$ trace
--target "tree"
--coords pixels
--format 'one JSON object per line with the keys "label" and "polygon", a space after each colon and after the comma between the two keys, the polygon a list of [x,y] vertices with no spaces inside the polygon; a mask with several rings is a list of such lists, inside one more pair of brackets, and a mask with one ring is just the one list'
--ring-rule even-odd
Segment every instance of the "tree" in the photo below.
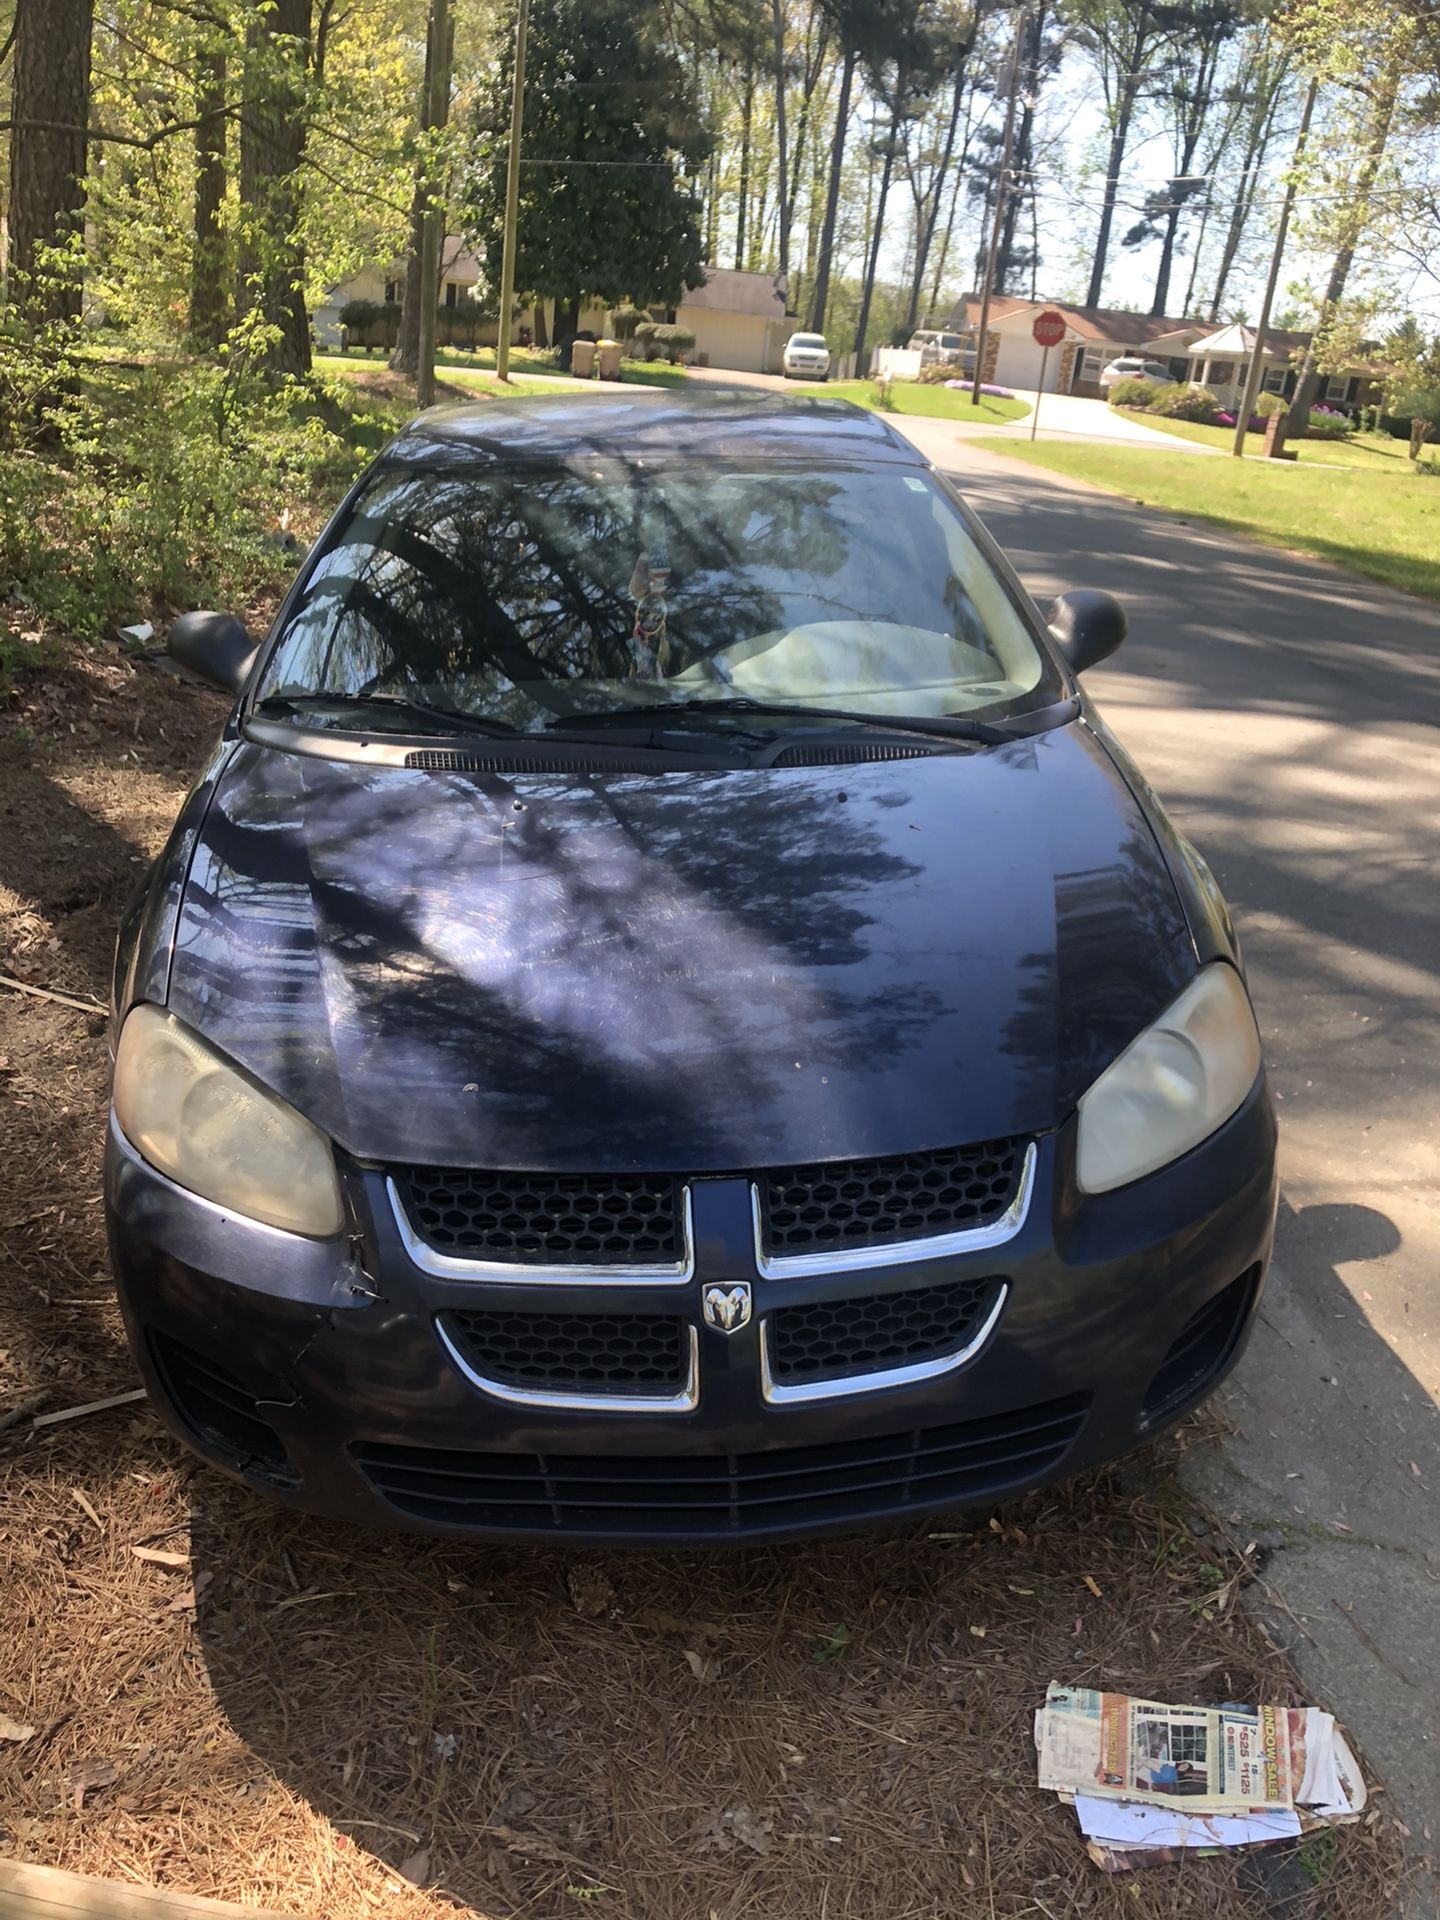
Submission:
{"label": "tree", "polygon": [[[1205,217],[1212,206],[1214,178],[1234,139],[1238,139],[1240,165],[1209,300],[1208,319],[1213,323],[1220,318],[1230,277],[1246,233],[1277,126],[1279,112],[1292,72],[1292,52],[1283,39],[1272,31],[1268,22],[1262,22],[1245,37],[1237,70],[1226,92],[1227,113],[1211,147],[1206,171],[1211,175],[1212,192],[1207,194]],[[1184,310],[1190,313],[1203,242],[1203,233],[1195,246],[1195,266]]]}
{"label": "tree", "polygon": [[1412,316],[1394,330],[1385,343],[1385,355],[1395,369],[1385,385],[1386,411],[1410,423],[1410,458],[1418,467],[1422,448],[1440,428],[1440,336],[1427,340]]}
{"label": "tree", "polygon": [[1169,116],[1174,167],[1162,189],[1147,196],[1140,220],[1124,234],[1121,244],[1130,249],[1159,239],[1162,246],[1150,313],[1156,317],[1166,313],[1180,221],[1187,206],[1203,194],[1207,183],[1190,172],[1211,115],[1223,51],[1240,26],[1241,12],[1234,0],[1191,0],[1191,4],[1172,15],[1180,29],[1167,48],[1159,90]]}
{"label": "tree", "polygon": [[79,236],[85,196],[86,138],[89,123],[93,0],[17,0],[14,32],[9,211],[10,267],[26,307],[38,317],[71,318],[80,312],[81,288],[77,274],[48,271],[45,255]]}
{"label": "tree", "polygon": [[1093,308],[1100,304],[1120,180],[1148,61],[1161,34],[1157,0],[1073,0],[1079,43],[1090,51],[1100,75],[1110,131],[1099,228],[1094,247],[1085,304]]}
{"label": "tree", "polygon": [[[613,304],[628,297],[673,306],[704,277],[698,198],[690,182],[709,152],[688,75],[656,19],[621,0],[533,0],[530,19],[516,254],[516,285],[557,301],[557,337],[575,335],[582,294]],[[508,34],[505,53],[490,77],[476,111],[473,175],[465,213],[467,229],[482,250],[492,285],[499,282],[506,164],[510,63]]]}
{"label": "tree", "polygon": [[1036,249],[1019,249],[1016,237],[1018,218],[1022,202],[1028,200],[1033,210],[1037,197],[1034,176],[1036,115],[1043,86],[1058,70],[1067,40],[1057,23],[1053,6],[1047,7],[1047,0],[1035,0],[1027,13],[1021,53],[1019,113],[1016,122],[1012,160],[1012,187],[1007,196],[997,253],[994,289],[1002,293],[1015,291],[1024,273],[1032,274],[1039,263]]}
{"label": "tree", "polygon": [[269,332],[261,354],[270,371],[279,374],[305,375],[312,364],[305,292],[304,204],[301,171],[305,154],[307,89],[312,48],[312,0],[252,0],[246,35],[240,149],[242,244],[241,276],[248,299]]}
{"label": "tree", "polygon": [[872,92],[885,109],[888,125],[881,151],[882,167],[853,345],[858,368],[863,368],[867,333],[897,147],[903,128],[923,110],[927,94],[937,78],[941,52],[933,33],[932,22],[918,9],[904,27],[887,35],[889,56],[870,78]]}
{"label": "tree", "polygon": [[227,304],[226,248],[223,221],[226,186],[227,149],[226,84],[228,34],[209,21],[197,21],[197,42],[194,53],[196,102],[194,212],[194,234],[191,267],[189,317],[190,332],[197,346],[216,349],[225,331]]}

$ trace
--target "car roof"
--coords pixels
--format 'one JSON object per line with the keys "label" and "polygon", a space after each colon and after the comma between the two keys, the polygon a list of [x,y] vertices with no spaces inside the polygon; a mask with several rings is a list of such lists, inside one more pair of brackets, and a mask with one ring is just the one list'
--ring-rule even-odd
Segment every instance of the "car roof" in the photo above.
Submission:
{"label": "car roof", "polygon": [[698,458],[746,457],[925,465],[925,457],[882,418],[840,399],[734,390],[687,393],[635,386],[591,394],[570,390],[554,395],[511,397],[433,408],[417,416],[387,449],[386,463],[527,462],[550,464],[583,455],[630,460],[679,456]]}

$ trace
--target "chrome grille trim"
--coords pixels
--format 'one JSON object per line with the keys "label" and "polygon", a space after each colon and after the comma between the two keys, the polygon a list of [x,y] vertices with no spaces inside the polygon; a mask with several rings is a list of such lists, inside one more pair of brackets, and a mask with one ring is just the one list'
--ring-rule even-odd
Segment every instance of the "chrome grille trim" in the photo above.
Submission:
{"label": "chrome grille trim", "polygon": [[775,1379],[772,1363],[769,1315],[761,1321],[760,1338],[762,1395],[767,1404],[782,1406],[829,1401],[871,1392],[888,1391],[933,1380],[958,1370],[978,1354],[996,1328],[1010,1291],[1009,1282],[1001,1282],[991,1308],[971,1339],[958,1351],[933,1359],[909,1363],[896,1367],[802,1383],[784,1384]]}
{"label": "chrome grille trim", "polygon": [[417,1267],[434,1278],[521,1285],[566,1282],[589,1286],[680,1285],[692,1280],[695,1272],[690,1187],[682,1185],[680,1210],[681,1258],[677,1261],[652,1265],[582,1264],[549,1265],[511,1262],[440,1252],[417,1234],[405,1209],[396,1181],[387,1175],[386,1189],[398,1230],[407,1255]]}
{"label": "chrome grille trim", "polygon": [[756,1267],[763,1278],[779,1280],[809,1278],[904,1265],[993,1249],[1015,1238],[1025,1223],[1033,1195],[1038,1155],[1035,1141],[1031,1141],[1025,1151],[1015,1195],[1005,1213],[986,1225],[913,1240],[826,1249],[798,1254],[773,1254],[766,1249],[761,1185],[752,1182],[751,1196]]}
{"label": "chrome grille trim", "polygon": [[688,1328],[688,1348],[685,1383],[676,1394],[664,1396],[523,1388],[489,1379],[472,1366],[439,1318],[434,1323],[439,1340],[453,1363],[471,1384],[490,1397],[507,1405],[586,1413],[671,1414],[695,1412],[700,1400],[698,1331],[692,1323]]}

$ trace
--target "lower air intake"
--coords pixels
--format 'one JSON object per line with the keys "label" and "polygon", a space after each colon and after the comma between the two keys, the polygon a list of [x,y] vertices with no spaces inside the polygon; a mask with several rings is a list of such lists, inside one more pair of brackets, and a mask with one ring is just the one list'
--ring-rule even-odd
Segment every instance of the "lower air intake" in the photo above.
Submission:
{"label": "lower air intake", "polygon": [[1082,1429],[1087,1401],[1079,1396],[944,1427],[806,1448],[737,1455],[577,1455],[450,1451],[372,1444],[355,1449],[355,1462],[377,1493],[407,1516],[432,1525],[519,1535],[565,1535],[701,1542],[778,1534],[794,1529],[851,1524],[989,1500],[1049,1476],[1057,1469]]}

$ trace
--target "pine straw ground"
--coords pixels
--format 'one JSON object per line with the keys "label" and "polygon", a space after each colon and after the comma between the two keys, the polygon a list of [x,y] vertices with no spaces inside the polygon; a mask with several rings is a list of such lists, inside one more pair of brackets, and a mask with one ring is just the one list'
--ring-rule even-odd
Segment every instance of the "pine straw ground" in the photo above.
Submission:
{"label": "pine straw ground", "polygon": [[[1255,1564],[1184,1506],[1163,1450],[1040,1496],[883,1537],[730,1555],[573,1555],[368,1537],[276,1512],[185,1457],[143,1408],[129,1407],[32,1436],[27,1416],[0,1434],[0,1713],[37,1729],[24,1743],[0,1740],[0,1850],[29,1860],[343,1920],[372,1915],[570,1916],[587,1905],[618,1920],[911,1920],[911,1916],[1375,1919],[1390,1912],[1400,1865],[1389,1817],[1260,1857],[1168,1867],[1111,1882],[1085,1860],[1072,1815],[1035,1790],[1030,1716],[1052,1676],[1185,1700],[1296,1696],[1284,1662],[1234,1601]],[[143,857],[155,851],[219,715],[218,702],[102,646],[0,697],[0,972],[103,999],[113,924]],[[134,1379],[107,1287],[97,1180],[107,1062],[100,1018],[0,989],[0,1419],[40,1391],[55,1409],[125,1389]],[[174,1568],[136,1557],[135,1545],[190,1557]]]}

